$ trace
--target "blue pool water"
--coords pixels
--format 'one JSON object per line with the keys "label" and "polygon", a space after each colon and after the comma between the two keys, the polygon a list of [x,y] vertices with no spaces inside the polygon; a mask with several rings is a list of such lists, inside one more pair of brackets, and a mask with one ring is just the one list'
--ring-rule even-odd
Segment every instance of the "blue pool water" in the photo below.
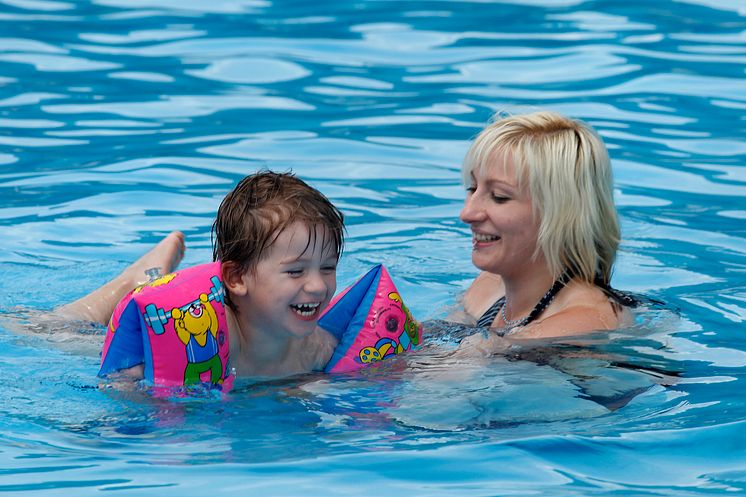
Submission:
{"label": "blue pool water", "polygon": [[[743,495],[746,491],[746,334],[746,163],[746,4],[741,0],[661,0],[653,2],[559,0],[467,1],[75,0],[0,0],[0,318],[0,373],[0,492],[19,495],[224,495],[637,496]],[[185,266],[210,260],[210,221],[221,198],[241,176],[263,167],[294,171],[324,192],[346,212],[350,240],[339,271],[340,288],[377,261],[388,265],[414,315],[429,322],[431,350],[350,376],[312,375],[256,384],[245,382],[227,397],[155,398],[138,389],[100,388],[96,376],[101,330],[78,324],[66,329],[39,322],[38,313],[79,297],[112,277],[170,230],[181,229],[188,235]],[[469,234],[457,218],[464,192],[459,183],[459,165],[469,140],[496,111],[547,107],[585,120],[597,128],[610,146],[624,239],[613,284],[663,300],[667,306],[642,310],[634,327],[599,338],[513,351],[507,356],[464,360],[451,355],[462,333],[439,322],[476,273],[469,260]]]}

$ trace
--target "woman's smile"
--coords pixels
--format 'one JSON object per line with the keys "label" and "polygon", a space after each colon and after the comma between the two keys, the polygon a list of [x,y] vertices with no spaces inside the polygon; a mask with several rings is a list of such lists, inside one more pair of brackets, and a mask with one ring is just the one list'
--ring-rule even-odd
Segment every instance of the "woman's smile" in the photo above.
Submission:
{"label": "woman's smile", "polygon": [[482,246],[484,246],[493,242],[499,241],[501,238],[500,236],[494,235],[485,234],[473,231],[472,236],[473,247],[476,249]]}

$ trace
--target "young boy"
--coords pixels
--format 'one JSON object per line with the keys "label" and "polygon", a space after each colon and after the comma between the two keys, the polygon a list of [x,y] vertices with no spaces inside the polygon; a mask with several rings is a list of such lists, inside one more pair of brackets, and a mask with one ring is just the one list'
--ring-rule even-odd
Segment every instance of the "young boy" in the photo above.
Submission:
{"label": "young boy", "polygon": [[[213,226],[214,246],[213,259],[221,262],[221,277],[225,290],[225,311],[229,337],[231,366],[238,376],[278,377],[322,369],[331,357],[338,340],[329,333],[316,326],[319,315],[328,305],[336,290],[336,268],[343,246],[344,221],[342,213],[322,194],[291,174],[261,172],[245,177],[222,201]],[[138,285],[148,281],[152,268],[168,274],[180,263],[184,252],[184,234],[173,232],[116,278],[81,299],[57,309],[59,313],[68,317],[107,323],[120,299]],[[143,371],[141,365],[130,370],[141,378]]]}

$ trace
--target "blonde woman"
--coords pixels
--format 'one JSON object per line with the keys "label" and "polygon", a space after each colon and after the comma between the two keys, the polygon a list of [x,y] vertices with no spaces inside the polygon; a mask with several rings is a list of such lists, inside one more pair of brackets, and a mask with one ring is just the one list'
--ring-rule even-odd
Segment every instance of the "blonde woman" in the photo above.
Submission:
{"label": "blonde woman", "polygon": [[472,143],[463,164],[463,179],[467,187],[467,195],[460,219],[471,226],[473,247],[472,261],[481,272],[464,295],[464,312],[473,323],[496,330],[496,336],[512,335],[516,338],[543,338],[564,336],[618,328],[630,319],[626,308],[633,300],[610,287],[612,269],[620,239],[620,232],[612,191],[612,173],[606,148],[599,136],[587,125],[552,112],[544,112],[500,118],[486,127]]}

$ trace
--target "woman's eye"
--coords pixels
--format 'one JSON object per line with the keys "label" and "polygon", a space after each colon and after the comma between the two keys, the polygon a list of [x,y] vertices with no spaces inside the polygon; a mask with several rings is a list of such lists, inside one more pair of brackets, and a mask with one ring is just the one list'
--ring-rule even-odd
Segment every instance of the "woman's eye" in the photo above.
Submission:
{"label": "woman's eye", "polygon": [[496,194],[492,194],[492,199],[497,203],[504,203],[510,200],[510,198],[505,196]]}
{"label": "woman's eye", "polygon": [[466,188],[466,190],[469,194],[473,194],[476,190],[476,186],[470,186]]}

